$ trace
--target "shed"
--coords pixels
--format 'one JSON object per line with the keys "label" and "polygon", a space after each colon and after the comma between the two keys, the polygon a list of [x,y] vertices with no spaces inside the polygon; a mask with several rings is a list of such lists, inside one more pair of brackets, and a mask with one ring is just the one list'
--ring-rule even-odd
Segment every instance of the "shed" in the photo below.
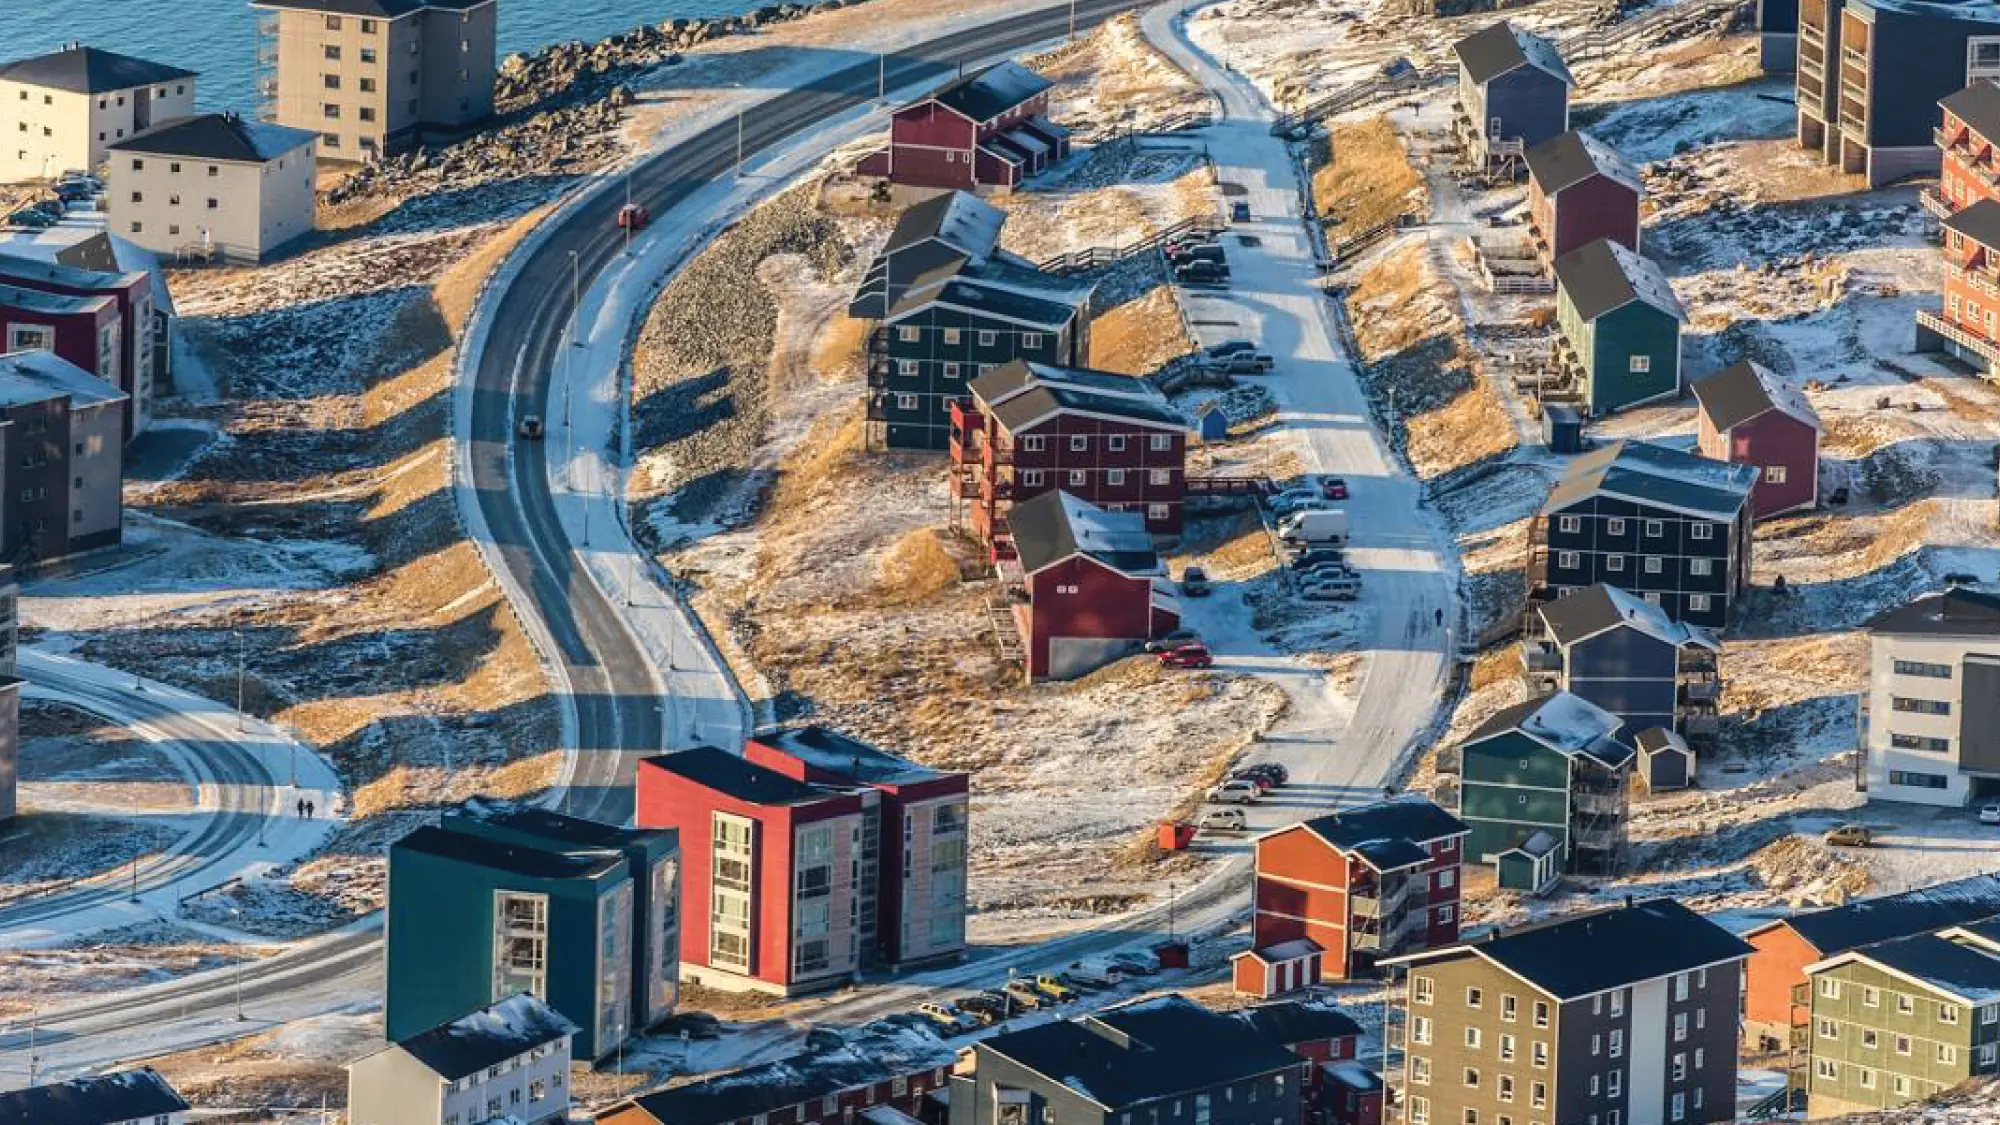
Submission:
{"label": "shed", "polygon": [[1266,999],[1301,990],[1319,980],[1324,949],[1316,942],[1306,937],[1233,954],[1231,959],[1233,989],[1237,994]]}
{"label": "shed", "polygon": [[1557,837],[1546,831],[1536,831],[1517,845],[1499,853],[1497,857],[1497,872],[1499,887],[1538,895],[1549,889],[1560,877],[1562,864],[1561,851]]}
{"label": "shed", "polygon": [[1638,755],[1638,773],[1649,790],[1654,792],[1687,788],[1694,783],[1697,762],[1696,753],[1679,733],[1666,728],[1654,727],[1640,732],[1635,739]]}
{"label": "shed", "polygon": [[1575,454],[1583,452],[1583,421],[1577,411],[1565,405],[1550,404],[1543,406],[1542,429],[1545,443],[1553,454]]}
{"label": "shed", "polygon": [[1203,407],[1197,416],[1196,427],[1199,438],[1206,443],[1227,440],[1230,423],[1227,414],[1218,401],[1211,401]]}

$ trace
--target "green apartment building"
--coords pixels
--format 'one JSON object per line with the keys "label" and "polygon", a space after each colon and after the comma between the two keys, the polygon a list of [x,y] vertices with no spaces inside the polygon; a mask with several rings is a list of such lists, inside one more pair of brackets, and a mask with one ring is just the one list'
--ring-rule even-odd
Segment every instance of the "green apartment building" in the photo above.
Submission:
{"label": "green apartment building", "polygon": [[1810,1118],[1866,1112],[1918,1102],[1975,1077],[2000,1073],[2000,922],[1991,920],[1854,949],[1806,967],[1808,982],[1794,990],[1798,1006],[1810,1005],[1810,1022],[1793,1030],[1809,1040],[1805,1083]]}
{"label": "green apartment building", "polygon": [[1687,315],[1657,265],[1610,239],[1599,239],[1560,256],[1554,263],[1557,285],[1558,359],[1572,379],[1588,415],[1599,417],[1644,403],[1677,397],[1682,391],[1681,330]]}

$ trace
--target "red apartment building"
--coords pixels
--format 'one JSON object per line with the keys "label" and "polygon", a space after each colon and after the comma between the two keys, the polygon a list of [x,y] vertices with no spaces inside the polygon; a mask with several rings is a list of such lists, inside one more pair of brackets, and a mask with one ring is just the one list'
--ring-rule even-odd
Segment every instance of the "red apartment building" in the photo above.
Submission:
{"label": "red apartment building", "polygon": [[110,298],[116,305],[118,338],[123,344],[109,373],[70,355],[63,356],[115,386],[127,396],[123,436],[128,439],[146,425],[153,395],[154,376],[167,357],[155,357],[155,349],[171,346],[161,330],[155,305],[156,279],[146,270],[108,272],[76,267],[62,262],[0,253],[0,286],[80,299]]}
{"label": "red apartment building", "polygon": [[882,177],[897,185],[985,192],[1009,191],[1069,154],[1069,132],[1047,120],[1050,81],[1010,60],[960,77],[893,114],[889,148],[863,159],[858,169],[861,175]]}
{"label": "red apartment building", "polygon": [[1989,81],[1977,81],[1939,101],[1943,122],[1935,137],[1941,152],[1940,183],[1935,193],[1927,190],[1923,196],[1926,207],[1941,218],[1983,199],[2000,199],[2000,153],[1995,152],[1995,143],[2000,140],[2000,87]]}
{"label": "red apartment building", "polygon": [[1369,975],[1378,959],[1448,945],[1458,940],[1462,842],[1469,830],[1463,822],[1423,796],[1407,795],[1324,816],[1266,834],[1257,840],[1252,952],[1236,955],[1237,964],[1263,950],[1306,939],[1322,949],[1320,981],[1341,981]]}
{"label": "red apartment building", "polygon": [[1693,384],[1698,404],[1698,450],[1705,457],[1755,466],[1761,471],[1750,498],[1754,517],[1760,519],[1816,506],[1821,420],[1799,389],[1760,365],[1746,359]]}
{"label": "red apartment building", "polygon": [[1164,572],[1143,519],[1135,512],[1109,512],[1059,490],[1019,503],[1013,510],[1012,529],[1018,557],[1001,563],[1001,574],[1025,592],[1027,599],[1012,606],[1026,652],[1024,662],[1029,680],[1072,679],[1129,653],[1150,639],[1168,634],[1179,626],[1179,606],[1164,588]]}
{"label": "red apartment building", "polygon": [[52,293],[0,280],[0,334],[0,353],[33,350],[51,351],[59,357],[109,383],[119,386],[123,352],[121,317],[118,300],[113,296]]}
{"label": "red apartment building", "polygon": [[1181,530],[1186,489],[1185,464],[1189,431],[1185,419],[1149,384],[1130,376],[1015,360],[978,377],[968,385],[969,396],[952,402],[949,448],[958,499],[966,504],[972,529],[998,559],[1015,553],[1007,518],[1012,505],[1058,489],[1110,511],[1139,513],[1151,534],[1176,537]]}
{"label": "red apartment building", "polygon": [[837,985],[868,969],[955,956],[964,946],[967,781],[965,775],[932,771],[821,728],[761,734],[748,742],[742,757],[709,746],[643,760],[636,776],[638,826],[676,828],[683,839],[683,899],[709,908],[688,910],[680,928],[682,978],[723,989],[788,994]]}
{"label": "red apartment building", "polygon": [[1645,186],[1635,169],[1616,150],[1579,131],[1570,130],[1528,150],[1525,157],[1530,176],[1528,212],[1536,248],[1545,269],[1551,267],[1555,259],[1604,237],[1636,253],[1640,251],[1641,208]]}
{"label": "red apartment building", "polygon": [[1378,1075],[1358,1060],[1362,1027],[1341,1009],[1325,1003],[1286,1000],[1257,1005],[1232,1013],[1240,1020],[1311,1063],[1306,1080],[1306,1125],[1380,1125],[1382,1106],[1382,1084]]}
{"label": "red apartment building", "polygon": [[1919,310],[1916,315],[1916,342],[1919,351],[1943,351],[1994,375],[2000,375],[2000,264],[1993,255],[2000,249],[2000,156],[1993,147],[2000,138],[2000,87],[1980,80],[1939,101],[1944,122],[1935,135],[1941,154],[1940,182],[1935,192],[1926,189],[1922,202],[1941,219],[1944,268],[1943,306],[1939,312]]}

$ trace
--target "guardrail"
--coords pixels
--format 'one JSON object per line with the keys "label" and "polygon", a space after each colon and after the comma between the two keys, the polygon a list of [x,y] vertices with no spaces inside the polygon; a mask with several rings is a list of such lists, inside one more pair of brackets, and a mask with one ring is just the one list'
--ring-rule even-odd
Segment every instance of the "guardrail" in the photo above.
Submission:
{"label": "guardrail", "polygon": [[1327,252],[1331,264],[1338,266],[1353,256],[1381,241],[1402,227],[1410,215],[1404,214],[1332,243]]}

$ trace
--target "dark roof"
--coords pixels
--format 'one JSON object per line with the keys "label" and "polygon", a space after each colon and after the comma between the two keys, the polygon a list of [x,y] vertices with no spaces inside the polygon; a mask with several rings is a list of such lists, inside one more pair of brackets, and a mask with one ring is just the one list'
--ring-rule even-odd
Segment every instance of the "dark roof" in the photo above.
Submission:
{"label": "dark roof", "polygon": [[1542,510],[1545,515],[1598,495],[1613,495],[1639,503],[1656,505],[1717,520],[1733,520],[1745,507],[1760,473],[1757,467],[1711,459],[1648,442],[1619,440],[1575,459],[1553,489]]}
{"label": "dark roof", "polygon": [[529,993],[518,993],[486,1007],[412,1036],[395,1044],[444,1079],[451,1082],[577,1032],[578,1028],[559,1013]]}
{"label": "dark roof", "polygon": [[1061,490],[1050,490],[1014,505],[1008,514],[1008,525],[1023,571],[1029,575],[1081,553],[1123,574],[1133,576],[1159,571],[1159,558],[1140,512],[1109,512]]}
{"label": "dark roof", "polygon": [[391,844],[391,851],[411,851],[507,872],[527,878],[544,879],[587,878],[622,869],[625,863],[624,856],[612,851],[556,852],[516,845],[426,824]]}
{"label": "dark roof", "polygon": [[1693,757],[1693,750],[1682,735],[1670,729],[1662,727],[1651,727],[1637,733],[1633,739],[1638,750],[1649,755],[1672,751],[1689,757]]}
{"label": "dark roof", "polygon": [[1939,104],[1968,125],[1975,132],[1990,141],[2000,141],[2000,87],[1990,81],[1976,81],[1942,99]]}
{"label": "dark roof", "polygon": [[1693,390],[1702,411],[1717,431],[1724,432],[1773,410],[1778,410],[1818,430],[1824,429],[1821,420],[1802,394],[1774,373],[1749,360],[1743,360],[1694,383]]}
{"label": "dark roof", "polygon": [[937,239],[970,256],[979,257],[991,252],[997,246],[1000,230],[1005,221],[1005,212],[967,192],[951,191],[912,205],[902,212],[885,246],[885,251],[898,251],[931,239]]}
{"label": "dark roof", "polygon": [[1618,626],[1629,627],[1677,648],[1693,645],[1719,652],[1721,643],[1707,630],[1673,620],[1664,609],[1613,585],[1599,583],[1538,606],[1537,612],[1558,645],[1568,646]]}
{"label": "dark roof", "polygon": [[1853,951],[1858,957],[1881,965],[1950,993],[1972,1004],[1983,1004],[2000,998],[2000,957],[1973,944],[1957,942],[1935,934],[1925,933],[1872,945]]}
{"label": "dark roof", "polygon": [[2000,596],[1961,587],[1954,587],[1941,593],[1927,595],[1877,615],[1866,624],[1870,632],[1892,635],[2000,636]]}
{"label": "dark roof", "polygon": [[1147,399],[1121,394],[1106,394],[1059,382],[1043,381],[1037,387],[1004,400],[989,412],[1009,432],[1018,432],[1060,410],[1067,410],[1109,416],[1143,424],[1185,430],[1188,422],[1160,397]]}
{"label": "dark roof", "polygon": [[1546,40],[1503,20],[1455,43],[1453,49],[1473,81],[1480,84],[1525,65],[1532,65],[1573,86],[1574,80],[1556,48]]}
{"label": "dark roof", "polygon": [[1614,149],[1579,131],[1571,130],[1528,149],[1524,155],[1531,174],[1545,195],[1554,195],[1570,186],[1597,175],[1602,175],[1631,189],[1642,197],[1644,193],[1643,183],[1635,169]]}
{"label": "dark roof", "polygon": [[755,741],[782,751],[818,769],[839,774],[860,783],[907,784],[943,777],[942,773],[893,754],[834,729],[819,725],[775,729],[753,735]]}
{"label": "dark roof", "polygon": [[1537,858],[1554,852],[1559,846],[1559,840],[1552,834],[1544,830],[1536,830],[1518,844],[1501,852],[1502,855],[1518,852],[1530,857]]}
{"label": "dark roof", "polygon": [[1679,320],[1686,320],[1685,311],[1656,264],[1609,239],[1598,239],[1558,257],[1553,266],[1560,288],[1583,319],[1589,322],[1637,300]]}
{"label": "dark roof", "polygon": [[318,135],[305,130],[248,120],[236,115],[215,113],[173,119],[107,146],[109,150],[151,155],[181,156],[190,159],[263,163],[313,143]]}
{"label": "dark roof", "polygon": [[[620,849],[636,844],[663,839],[677,839],[677,830],[665,828],[633,828],[567,815],[540,807],[509,802],[489,802],[475,801],[467,804],[461,816],[557,844],[586,849]],[[456,816],[446,816],[444,822],[447,829]]]}
{"label": "dark roof", "polygon": [[394,19],[429,8],[460,11],[476,7],[495,0],[252,0],[252,7],[325,12],[331,14]]}
{"label": "dark roof", "polygon": [[1003,114],[1052,87],[1050,81],[1016,62],[1005,61],[958,78],[934,91],[927,100],[933,100],[977,122],[985,122]]}
{"label": "dark roof", "polygon": [[968,384],[967,391],[989,407],[1016,394],[1039,386],[1055,384],[1103,394],[1117,395],[1159,403],[1163,399],[1150,383],[1139,377],[1088,369],[1071,368],[1032,362],[1018,358],[988,370]]}
{"label": "dark roof", "polygon": [[187,1111],[191,1107],[160,1074],[150,1068],[133,1070],[4,1092],[0,1092],[0,1125],[101,1125]]}
{"label": "dark roof", "polygon": [[75,315],[100,309],[116,300],[113,296],[92,294],[74,295],[50,293],[18,286],[0,284],[0,305],[52,315]]}
{"label": "dark roof", "polygon": [[952,1064],[956,1051],[924,1033],[882,1033],[865,1031],[847,1034],[845,1043],[836,1049],[809,1052],[639,1096],[631,1103],[664,1125],[724,1125],[847,1091]]}
{"label": "dark roof", "polygon": [[[1421,844],[1468,832],[1467,825],[1426,797],[1409,794],[1340,811],[1304,822],[1304,827],[1334,847],[1366,855],[1371,852],[1387,861],[1409,854],[1384,843],[1398,841],[1411,844]],[[1407,866],[1407,858],[1396,866]]]}
{"label": "dark roof", "polygon": [[954,275],[939,284],[925,284],[926,279],[919,279],[889,309],[886,319],[893,321],[937,302],[942,302],[976,313],[983,313],[1049,330],[1059,329],[1076,319],[1082,300],[1064,300],[1066,294],[1056,291],[1027,292],[1017,287],[989,282],[964,266],[953,267]]}
{"label": "dark roof", "polygon": [[2000,873],[1978,875],[1896,894],[1854,901],[1841,906],[1799,914],[1774,925],[1786,925],[1824,957],[1866,945],[1993,917],[2000,916]]}
{"label": "dark roof", "polygon": [[1317,1040],[1360,1035],[1363,1029],[1354,1019],[1339,1009],[1330,1005],[1287,1000],[1253,1006],[1232,1013],[1235,1017],[1273,1041],[1287,1046]]}
{"label": "dark roof", "polygon": [[1989,198],[1983,198],[1946,217],[1941,224],[1945,230],[1957,233],[1985,247],[2000,248],[2000,202]]}
{"label": "dark roof", "polygon": [[193,71],[77,44],[55,52],[0,65],[0,79],[46,88],[78,93],[99,93],[148,86],[196,77]]}
{"label": "dark roof", "polygon": [[702,746],[688,750],[646,758],[644,764],[664,770],[708,788],[754,805],[767,806],[810,804],[843,795],[835,790],[794,780],[784,774],[714,747]]}
{"label": "dark roof", "polygon": [[1515,930],[1476,943],[1462,944],[1439,952],[1471,951],[1494,962],[1558,999],[1573,999],[1747,956],[1754,950],[1746,942],[1677,901],[1661,898]]}
{"label": "dark roof", "polygon": [[1622,720],[1601,707],[1565,690],[1504,708],[1476,728],[1464,741],[1469,744],[1516,730],[1568,758],[1584,753],[1613,768],[1632,760],[1634,751],[1615,737],[1623,724]]}
{"label": "dark roof", "polygon": [[1300,1059],[1290,1050],[1229,1015],[1214,1012],[1175,994],[1140,1000],[1073,1021],[1054,1022],[997,1036],[973,1047],[977,1054],[990,1052],[1009,1059],[1106,1109],[1113,1110],[1297,1068]]}

